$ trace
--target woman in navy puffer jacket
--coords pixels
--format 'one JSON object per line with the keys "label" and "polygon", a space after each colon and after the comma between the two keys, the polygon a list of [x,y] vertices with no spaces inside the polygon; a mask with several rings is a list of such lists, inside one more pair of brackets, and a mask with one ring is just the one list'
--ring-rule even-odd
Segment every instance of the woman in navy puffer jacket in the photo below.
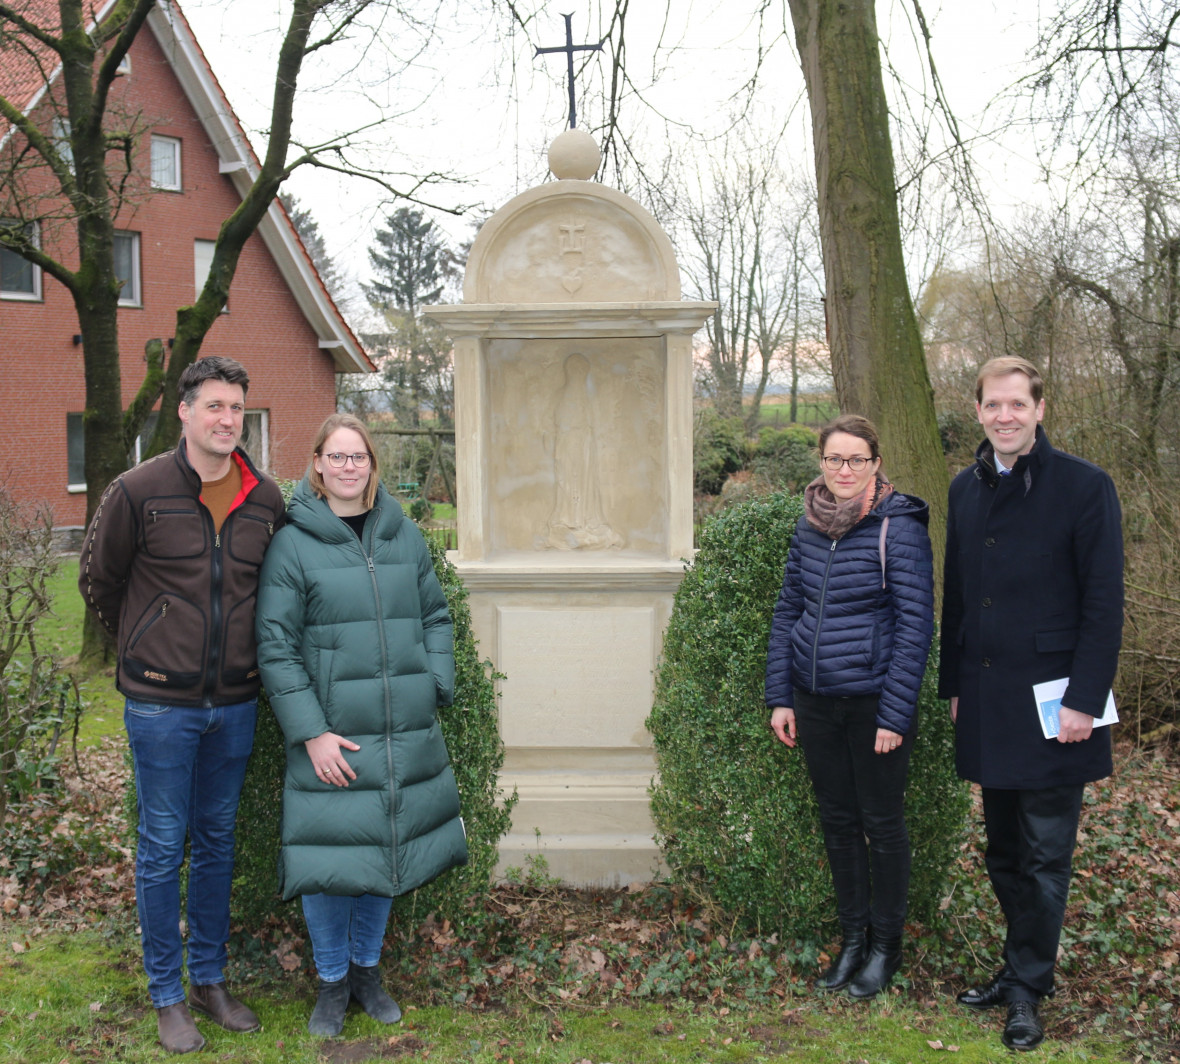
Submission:
{"label": "woman in navy puffer jacket", "polygon": [[766,699],[775,735],[789,747],[801,745],[816,794],[844,937],[841,953],[818,982],[829,990],[847,986],[853,997],[872,997],[886,987],[900,965],[911,856],[904,815],[906,777],[915,728],[915,709],[933,632],[933,569],[926,502],[896,491],[882,475],[877,432],[869,420],[855,415],[843,415],[820,431],[821,475],[805,489],[805,510],[790,546],[783,586],[774,611],[766,673]]}

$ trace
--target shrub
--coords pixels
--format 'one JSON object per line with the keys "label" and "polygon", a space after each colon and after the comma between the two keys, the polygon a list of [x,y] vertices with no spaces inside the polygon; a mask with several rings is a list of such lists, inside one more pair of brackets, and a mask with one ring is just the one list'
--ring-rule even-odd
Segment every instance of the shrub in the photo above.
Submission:
{"label": "shrub", "polygon": [[[498,793],[498,774],[505,754],[498,730],[498,717],[490,662],[480,659],[472,630],[466,590],[441,548],[430,542],[435,569],[448,600],[455,631],[456,686],[454,706],[440,711],[440,720],[458,782],[469,851],[469,864],[395,901],[395,912],[418,920],[433,911],[454,919],[460,914],[465,898],[487,891],[496,862],[499,841],[509,828],[512,799],[502,800]],[[233,907],[234,921],[253,931],[282,908],[292,909],[294,902],[284,907],[277,897],[277,864],[285,749],[283,736],[264,694],[260,697],[258,730],[239,809]]]}
{"label": "shrub", "polygon": [[[794,528],[803,508],[800,498],[778,493],[727,509],[704,526],[697,555],[677,593],[656,678],[655,704],[649,720],[660,773],[651,793],[658,842],[675,879],[701,893],[744,926],[763,934],[774,930],[793,938],[815,938],[822,924],[835,918],[835,908],[814,796],[801,754],[784,748],[771,733],[763,697],[763,681],[770,622]],[[923,921],[936,912],[964,828],[969,790],[953,775],[953,730],[944,704],[937,701],[932,669],[927,673],[919,703],[919,730],[912,757],[906,811],[914,852],[909,911]]]}
{"label": "shrub", "polygon": [[746,460],[747,447],[742,420],[738,418],[724,419],[714,411],[707,409],[698,411],[694,424],[694,486],[696,492],[706,494],[719,494],[727,476],[743,467]]}
{"label": "shrub", "polygon": [[4,821],[8,802],[20,803],[57,780],[58,744],[64,732],[75,732],[82,706],[73,681],[60,670],[58,662],[38,644],[36,629],[41,618],[52,610],[48,583],[58,567],[52,539],[52,517],[47,511],[27,512],[16,503],[5,488],[0,485],[0,826]]}
{"label": "shrub", "polygon": [[754,472],[764,478],[776,491],[799,492],[820,473],[817,456],[818,435],[812,430],[802,425],[791,425],[779,430],[767,426],[760,430],[751,465]]}

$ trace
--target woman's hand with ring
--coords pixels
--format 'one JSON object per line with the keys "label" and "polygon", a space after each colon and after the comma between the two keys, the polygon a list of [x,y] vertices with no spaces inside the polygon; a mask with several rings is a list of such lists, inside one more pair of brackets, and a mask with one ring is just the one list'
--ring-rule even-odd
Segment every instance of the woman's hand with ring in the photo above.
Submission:
{"label": "woman's hand with ring", "polygon": [[901,744],[903,740],[903,736],[884,728],[878,728],[875,743],[875,752],[879,754],[888,753],[898,748]]}
{"label": "woman's hand with ring", "polygon": [[348,787],[348,780],[356,780],[356,774],[341,752],[342,749],[356,751],[360,749],[359,745],[332,732],[326,732],[305,742],[305,747],[318,777],[337,786]]}

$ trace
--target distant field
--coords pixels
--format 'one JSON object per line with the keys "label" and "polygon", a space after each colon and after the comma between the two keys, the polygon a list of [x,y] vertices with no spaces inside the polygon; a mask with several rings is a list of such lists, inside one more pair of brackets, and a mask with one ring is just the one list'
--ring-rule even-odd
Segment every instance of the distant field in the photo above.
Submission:
{"label": "distant field", "polygon": [[[828,396],[818,397],[801,397],[797,405],[797,423],[817,428],[840,414],[838,404]],[[759,412],[759,427],[783,428],[790,424],[790,402],[770,402],[763,400]]]}

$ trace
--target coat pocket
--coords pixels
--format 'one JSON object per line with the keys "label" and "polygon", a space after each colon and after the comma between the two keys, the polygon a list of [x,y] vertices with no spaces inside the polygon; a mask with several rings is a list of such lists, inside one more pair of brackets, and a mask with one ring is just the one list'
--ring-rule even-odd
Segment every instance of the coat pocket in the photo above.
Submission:
{"label": "coat pocket", "polygon": [[1035,645],[1038,653],[1056,653],[1072,651],[1076,648],[1078,637],[1078,628],[1061,629],[1039,632],[1035,633]]}

